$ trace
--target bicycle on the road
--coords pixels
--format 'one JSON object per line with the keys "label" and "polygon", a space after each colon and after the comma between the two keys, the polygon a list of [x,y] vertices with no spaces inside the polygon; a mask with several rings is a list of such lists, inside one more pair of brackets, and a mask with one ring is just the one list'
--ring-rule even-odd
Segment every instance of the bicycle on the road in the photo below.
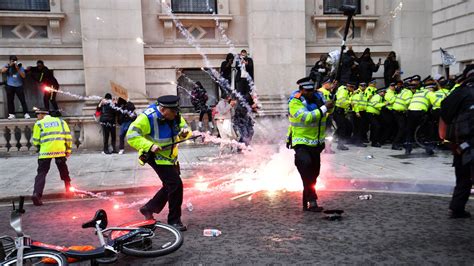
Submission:
{"label": "bicycle on the road", "polygon": [[26,212],[23,207],[24,201],[24,197],[20,197],[19,207],[15,209],[15,202],[12,202],[13,208],[11,213],[10,224],[17,234],[16,238],[5,236],[0,236],[0,265],[48,265],[55,264],[60,266],[67,265],[71,262],[90,261],[92,265],[114,263],[118,258],[119,253],[137,257],[157,257],[169,254],[180,248],[183,242],[183,238],[179,230],[169,225],[161,223],[155,220],[148,220],[131,222],[120,226],[107,228],[108,221],[106,212],[101,209],[97,211],[93,219],[83,224],[81,228],[94,228],[100,243],[100,247],[91,247],[87,250],[79,250],[62,246],[48,244],[33,240],[22,232],[21,216]]}

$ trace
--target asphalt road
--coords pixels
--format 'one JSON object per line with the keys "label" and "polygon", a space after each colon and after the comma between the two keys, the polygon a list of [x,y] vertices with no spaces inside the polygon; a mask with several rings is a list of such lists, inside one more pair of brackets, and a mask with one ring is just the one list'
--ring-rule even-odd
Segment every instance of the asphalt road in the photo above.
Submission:
{"label": "asphalt road", "polygon": [[[121,256],[116,265],[197,264],[341,264],[405,264],[472,265],[474,261],[474,219],[454,220],[447,218],[448,197],[405,194],[373,193],[373,200],[357,200],[358,192],[334,192],[320,191],[320,204],[327,208],[344,209],[343,219],[339,221],[329,221],[322,218],[324,214],[301,212],[299,192],[279,192],[271,194],[262,192],[235,200],[230,200],[233,195],[227,192],[215,192],[211,194],[190,194],[194,209],[191,213],[183,207],[183,221],[190,229],[184,233],[184,245],[177,251],[164,257],[144,259]],[[82,229],[80,224],[91,218],[97,209],[102,208],[108,212],[110,227],[141,218],[137,206],[127,209],[114,210],[112,202],[94,199],[47,202],[39,208],[27,204],[23,222],[24,231],[35,239],[48,243],[63,245],[95,245],[99,242],[91,229]],[[0,208],[0,233],[13,235],[8,223],[10,207],[3,204]],[[138,201],[151,195],[126,195],[115,199],[123,204]],[[201,232],[206,228],[215,228],[223,231],[220,237],[204,237]],[[155,217],[161,221],[166,221],[165,212]],[[472,199],[467,207],[474,211]]]}

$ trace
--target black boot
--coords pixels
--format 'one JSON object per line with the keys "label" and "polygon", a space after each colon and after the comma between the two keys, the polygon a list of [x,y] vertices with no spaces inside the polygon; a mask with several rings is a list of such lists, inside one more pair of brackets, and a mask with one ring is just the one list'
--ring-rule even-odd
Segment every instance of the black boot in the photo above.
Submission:
{"label": "black boot", "polygon": [[33,202],[33,203],[35,206],[39,206],[43,205],[41,198],[42,197],[37,194],[35,193],[34,192],[31,198]]}
{"label": "black boot", "polygon": [[314,202],[309,202],[309,206],[306,210],[306,211],[317,212],[322,212],[324,208],[319,206],[318,205],[316,201],[312,201]]}
{"label": "black boot", "polygon": [[154,220],[153,213],[153,212],[149,210],[149,209],[144,206],[139,209],[140,213],[144,216],[146,220]]}

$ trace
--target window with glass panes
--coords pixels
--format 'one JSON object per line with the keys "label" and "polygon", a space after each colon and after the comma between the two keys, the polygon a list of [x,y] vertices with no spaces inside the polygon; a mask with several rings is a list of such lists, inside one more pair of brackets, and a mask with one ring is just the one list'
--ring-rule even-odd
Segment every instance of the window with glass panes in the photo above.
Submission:
{"label": "window with glass panes", "polygon": [[0,0],[0,10],[21,11],[50,11],[50,0]]}
{"label": "window with glass panes", "polygon": [[171,2],[172,12],[175,13],[198,13],[207,14],[216,13],[217,15],[217,0],[172,0]]}
{"label": "window with glass panes", "polygon": [[338,9],[343,5],[351,5],[356,6],[356,14],[360,14],[361,12],[361,0],[324,0],[324,14],[343,14],[343,12]]}

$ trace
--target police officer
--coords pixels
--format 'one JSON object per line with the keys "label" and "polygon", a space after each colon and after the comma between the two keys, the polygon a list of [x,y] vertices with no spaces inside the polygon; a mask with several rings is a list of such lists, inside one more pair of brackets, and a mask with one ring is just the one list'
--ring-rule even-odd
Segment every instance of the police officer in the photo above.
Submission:
{"label": "police officer", "polygon": [[370,145],[373,147],[381,147],[381,143],[382,133],[381,129],[382,123],[381,117],[380,115],[383,107],[389,103],[384,101],[385,89],[379,89],[374,96],[372,96],[367,106],[366,110],[370,123],[370,135],[372,144]]}
{"label": "police officer", "polygon": [[[405,154],[411,154],[412,149],[414,141],[416,129],[418,126],[422,125],[423,119],[425,119],[431,106],[429,98],[430,91],[420,85],[419,79],[413,79],[410,83],[413,94],[413,96],[408,107],[407,118],[407,130],[405,150]],[[428,144],[425,149],[427,154],[431,155],[434,153],[432,148]]]}
{"label": "police officer", "polygon": [[38,119],[33,128],[33,145],[39,147],[39,153],[37,175],[35,178],[34,191],[32,196],[32,200],[35,206],[43,205],[42,200],[41,201],[46,180],[45,179],[50,168],[51,160],[54,158],[59,171],[61,180],[63,180],[65,184],[66,192],[69,192],[71,184],[68,168],[66,162],[71,153],[72,145],[72,137],[67,123],[60,118],[50,116],[48,110],[44,109],[38,109],[36,112]]}
{"label": "police officer", "polygon": [[381,113],[382,129],[381,144],[387,143],[391,141],[394,134],[397,130],[396,125],[396,121],[394,117],[393,110],[393,104],[396,98],[396,84],[392,82],[386,90],[384,97],[384,101],[388,104],[382,109]]}
{"label": "police officer", "polygon": [[[322,87],[317,91],[321,92],[326,102],[331,100],[331,95],[334,87],[336,83],[329,78],[330,77],[324,77],[322,83]],[[332,127],[333,113],[334,110],[329,110],[326,114],[326,130],[327,134],[329,134],[333,131]],[[333,154],[336,152],[332,150],[332,140],[326,140],[325,145],[324,153]]]}
{"label": "police officer", "polygon": [[153,219],[153,213],[160,213],[168,201],[169,206],[168,223],[181,231],[187,231],[186,227],[181,221],[181,207],[183,199],[183,185],[180,175],[178,160],[178,146],[172,144],[178,141],[190,137],[192,134],[188,127],[185,120],[179,114],[179,96],[167,95],[158,98],[156,103],[151,105],[141,114],[137,118],[130,126],[127,132],[127,137],[129,145],[139,151],[140,156],[140,160],[149,164],[157,174],[164,185],[140,210],[146,219]]}
{"label": "police officer", "polygon": [[454,128],[458,137],[450,140],[454,142],[453,153],[454,157],[453,164],[455,168],[456,182],[449,208],[451,218],[468,218],[472,215],[464,209],[469,198],[474,178],[474,133],[472,129],[474,114],[474,65],[468,65],[463,73],[464,82],[446,98],[445,98],[441,104],[440,116],[445,123],[455,125]]}
{"label": "police officer", "polygon": [[[402,142],[405,140],[406,132],[407,117],[406,113],[411,100],[413,96],[413,92],[409,89],[409,84],[407,84],[396,97],[392,107],[394,116],[397,123],[398,129],[392,144],[392,150],[403,150],[402,146]],[[406,81],[409,82],[409,80]]]}
{"label": "police officer", "polygon": [[366,113],[367,103],[367,97],[366,95],[367,85],[365,82],[361,82],[358,90],[354,92],[351,98],[351,101],[355,115],[354,120],[354,124],[353,141],[356,146],[363,147],[368,146],[363,143],[367,136],[366,128],[368,128],[368,118]]}
{"label": "police officer", "polygon": [[349,111],[351,107],[351,94],[354,92],[355,84],[351,82],[347,82],[347,86],[341,85],[337,90],[335,96],[336,98],[334,116],[334,120],[337,126],[336,134],[338,137],[338,142],[337,149],[342,150],[348,150],[349,148],[344,145],[350,137],[352,132],[352,127],[350,122],[346,115]]}
{"label": "police officer", "polygon": [[308,77],[298,80],[299,90],[293,92],[289,101],[289,119],[290,125],[288,131],[287,146],[295,149],[295,164],[302,179],[304,188],[303,193],[303,211],[321,212],[323,208],[318,206],[315,185],[320,172],[320,152],[324,149],[326,124],[326,112],[334,106],[332,101],[325,102],[324,98],[321,93],[314,91],[315,83]]}

